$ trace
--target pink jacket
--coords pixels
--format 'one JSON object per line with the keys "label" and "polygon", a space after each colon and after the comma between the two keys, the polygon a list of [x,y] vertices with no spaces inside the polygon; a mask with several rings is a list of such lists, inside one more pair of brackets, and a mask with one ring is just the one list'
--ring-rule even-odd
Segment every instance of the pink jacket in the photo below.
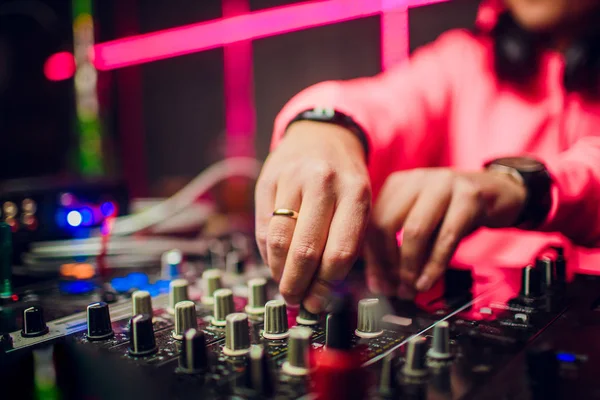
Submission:
{"label": "pink jacket", "polygon": [[[564,244],[570,271],[600,272],[600,250],[590,249],[600,245],[600,101],[590,102],[576,93],[567,93],[562,86],[564,62],[560,54],[549,51],[543,55],[538,82],[539,95],[527,94],[497,80],[492,66],[493,50],[490,40],[465,31],[455,30],[443,34],[439,39],[415,52],[409,61],[376,76],[348,81],[328,81],[313,86],[295,96],[284,108],[276,119],[272,147],[276,146],[292,118],[301,112],[314,107],[334,108],[350,116],[366,131],[370,144],[369,170],[375,197],[390,172],[411,168],[447,166],[462,170],[479,170],[486,161],[502,156],[530,154],[545,162],[553,178],[553,204],[551,212],[542,227],[536,232],[513,229],[480,229],[462,241],[452,263],[477,269],[487,266],[521,267],[531,262],[539,252],[550,244]],[[490,18],[489,9],[483,8],[480,13],[480,22]]]}

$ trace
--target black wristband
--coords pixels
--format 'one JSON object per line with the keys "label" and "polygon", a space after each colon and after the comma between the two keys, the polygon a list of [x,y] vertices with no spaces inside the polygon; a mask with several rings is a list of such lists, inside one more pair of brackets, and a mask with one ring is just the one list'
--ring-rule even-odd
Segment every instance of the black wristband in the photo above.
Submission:
{"label": "black wristband", "polygon": [[302,121],[311,121],[329,123],[340,126],[349,130],[358,138],[365,152],[365,157],[368,161],[369,151],[369,145],[366,133],[363,128],[354,121],[350,116],[331,108],[316,108],[307,110],[297,115],[288,125],[288,127],[295,122]]}

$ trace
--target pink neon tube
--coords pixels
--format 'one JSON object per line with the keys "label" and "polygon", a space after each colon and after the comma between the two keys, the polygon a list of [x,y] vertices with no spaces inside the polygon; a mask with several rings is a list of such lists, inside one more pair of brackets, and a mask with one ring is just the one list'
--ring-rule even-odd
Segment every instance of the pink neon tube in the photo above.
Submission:
{"label": "pink neon tube", "polygon": [[[326,0],[324,1],[311,1],[295,5],[278,7],[229,18],[225,18],[121,39],[96,45],[93,54],[96,67],[101,70],[108,70],[172,57],[215,48],[239,41],[250,40],[346,21],[378,14],[392,9],[389,1],[363,0]],[[447,1],[448,0],[396,0],[392,3],[401,3],[410,7],[415,7]]]}

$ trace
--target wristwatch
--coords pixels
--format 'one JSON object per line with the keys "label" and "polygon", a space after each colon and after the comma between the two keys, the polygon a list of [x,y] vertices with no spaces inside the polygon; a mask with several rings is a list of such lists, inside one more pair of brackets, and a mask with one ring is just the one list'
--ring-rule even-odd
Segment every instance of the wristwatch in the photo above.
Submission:
{"label": "wristwatch", "polygon": [[526,198],[521,212],[514,225],[526,229],[533,229],[542,224],[550,211],[552,204],[551,190],[552,184],[552,179],[546,167],[542,162],[530,157],[506,157],[493,160],[485,164],[485,168],[491,171],[496,171],[505,173],[524,185],[526,189]]}
{"label": "wristwatch", "polygon": [[346,128],[356,136],[364,148],[366,158],[368,161],[369,149],[369,145],[366,133],[361,126],[360,126],[349,116],[341,112],[331,108],[315,108],[313,109],[305,110],[297,115],[288,125],[288,127],[293,123],[299,121],[311,121],[328,123],[340,126]]}

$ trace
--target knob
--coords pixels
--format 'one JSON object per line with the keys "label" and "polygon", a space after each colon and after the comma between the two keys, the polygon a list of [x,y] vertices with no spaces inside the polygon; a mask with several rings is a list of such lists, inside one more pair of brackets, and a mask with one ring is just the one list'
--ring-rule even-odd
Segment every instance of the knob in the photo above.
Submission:
{"label": "knob", "polygon": [[287,316],[287,310],[285,302],[282,300],[272,300],[267,302],[265,306],[264,328],[263,335],[264,338],[274,340],[283,339],[289,336]]}
{"label": "knob", "polygon": [[152,317],[147,314],[133,316],[130,322],[130,346],[128,350],[129,354],[133,356],[138,357],[149,355],[155,353],[157,349],[152,321]]}
{"label": "knob", "polygon": [[350,312],[351,306],[350,299],[348,298],[332,312],[327,315],[326,322],[326,346],[331,349],[348,350],[352,347],[352,320]]}
{"label": "knob", "polygon": [[432,361],[444,361],[452,358],[452,355],[450,351],[449,330],[449,325],[447,321],[442,321],[434,326],[433,337],[433,343],[431,347],[427,353],[428,358]]}
{"label": "knob", "polygon": [[355,332],[357,336],[364,338],[373,338],[382,335],[383,331],[381,328],[381,308],[379,299],[373,298],[369,299],[363,299],[358,302],[358,325]]}
{"label": "knob", "polygon": [[312,329],[305,327],[297,326],[290,329],[290,333],[288,341],[288,346],[287,359],[282,366],[282,371],[290,375],[299,376],[307,375],[309,371],[309,350],[312,333]]}
{"label": "knob", "polygon": [[265,304],[267,300],[267,291],[266,289],[267,283],[266,279],[262,278],[256,278],[248,281],[248,304],[245,308],[246,313],[253,315],[262,316],[265,311]]}
{"label": "knob", "polygon": [[548,289],[554,286],[555,279],[555,275],[554,262],[550,258],[544,257],[536,260],[536,269],[540,271],[542,275],[541,280],[542,278],[542,283],[543,289]]}
{"label": "knob", "polygon": [[132,315],[145,314],[153,315],[153,311],[151,298],[150,293],[146,291],[139,290],[132,293]]}
{"label": "knob", "polygon": [[230,356],[240,356],[249,352],[250,347],[250,343],[248,321],[248,316],[243,313],[231,313],[226,318],[226,329],[225,336],[226,334],[225,346],[223,349],[223,354]]}
{"label": "knob", "polygon": [[23,327],[21,333],[22,337],[34,337],[41,336],[48,333],[49,329],[45,323],[43,310],[41,307],[33,306],[28,308],[23,311]]}
{"label": "knob", "polygon": [[197,329],[198,325],[197,324],[195,304],[191,301],[182,301],[177,303],[175,307],[175,325],[174,329],[172,333],[173,338],[177,340],[183,340],[184,333],[189,329]]}
{"label": "knob", "polygon": [[176,278],[180,275],[180,271],[181,265],[183,258],[182,252],[178,249],[174,249],[169,251],[164,252],[161,257],[161,279],[166,280],[171,280]]}
{"label": "knob", "polygon": [[557,399],[559,391],[558,383],[559,381],[559,366],[554,349],[545,342],[527,351],[526,356],[526,362],[529,381],[532,396],[531,400],[538,400]]}
{"label": "knob", "polygon": [[304,308],[304,306],[301,306],[299,312],[298,316],[296,317],[296,321],[299,325],[303,325],[310,326],[318,324],[319,320],[319,316],[320,315],[311,313]]}
{"label": "knob", "polygon": [[204,332],[191,328],[184,333],[179,362],[179,371],[182,372],[192,374],[205,371],[208,367],[208,358],[205,335]]}
{"label": "knob", "polygon": [[239,255],[236,251],[232,251],[228,253],[225,257],[226,271],[231,274],[240,275],[244,273],[245,262]]}
{"label": "knob", "polygon": [[212,305],[214,302],[214,297],[213,299],[214,292],[222,287],[221,278],[222,275],[220,270],[216,269],[205,270],[202,276],[202,280],[204,288],[202,299],[202,303]]}
{"label": "knob", "polygon": [[394,361],[394,354],[390,353],[383,359],[380,379],[379,386],[379,392],[384,396],[393,397],[398,389],[398,382],[397,377],[398,373],[396,364]]}
{"label": "knob", "polygon": [[522,285],[521,292],[522,296],[528,298],[532,298],[539,297],[542,293],[542,276],[541,271],[531,266],[526,266],[522,271]]}
{"label": "knob", "polygon": [[233,293],[230,289],[219,289],[214,292],[214,315],[211,321],[213,325],[218,326],[226,326],[226,319],[227,315],[235,312]]}
{"label": "knob", "polygon": [[189,300],[188,293],[188,287],[189,285],[186,279],[177,279],[170,282],[169,288],[169,305],[167,311],[173,315],[176,304],[181,301]]}
{"label": "knob", "polygon": [[415,337],[409,341],[406,353],[406,360],[402,370],[403,376],[410,378],[423,378],[427,376],[428,372],[426,364],[426,340],[421,337]]}
{"label": "knob", "polygon": [[112,328],[109,309],[107,303],[103,302],[96,302],[87,306],[87,324],[88,328],[87,333],[87,338],[91,341],[105,340],[115,335]]}
{"label": "knob", "polygon": [[273,394],[274,390],[274,384],[270,369],[268,364],[268,360],[265,352],[262,346],[253,345],[249,352],[248,364],[246,377],[248,386],[262,396],[270,398]]}

